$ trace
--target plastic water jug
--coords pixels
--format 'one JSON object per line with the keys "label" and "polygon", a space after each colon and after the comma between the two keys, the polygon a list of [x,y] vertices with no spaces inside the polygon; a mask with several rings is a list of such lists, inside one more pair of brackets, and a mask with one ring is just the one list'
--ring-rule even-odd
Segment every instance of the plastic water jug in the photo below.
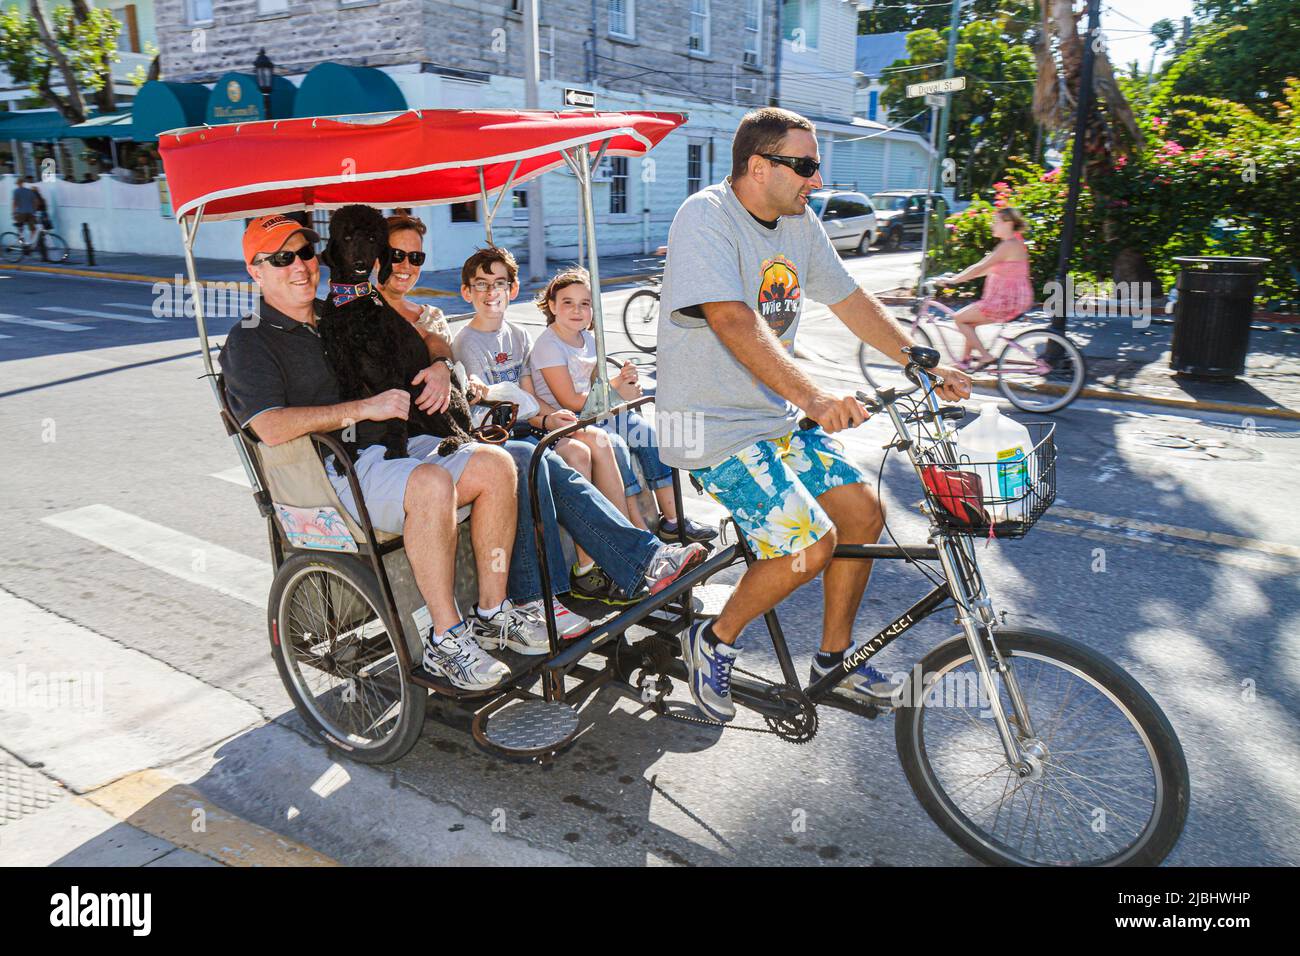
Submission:
{"label": "plastic water jug", "polygon": [[960,467],[978,474],[981,480],[986,508],[995,521],[1025,521],[1028,516],[1028,490],[1029,478],[1027,457],[1033,447],[1028,430],[1022,425],[1002,415],[996,403],[985,403],[980,406],[978,418],[958,431],[956,436]]}

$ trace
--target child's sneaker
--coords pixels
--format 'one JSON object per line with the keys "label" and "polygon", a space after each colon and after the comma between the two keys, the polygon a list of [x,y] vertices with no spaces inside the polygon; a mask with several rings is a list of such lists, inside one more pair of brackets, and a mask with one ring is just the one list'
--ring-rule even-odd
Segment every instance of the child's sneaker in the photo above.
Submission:
{"label": "child's sneaker", "polygon": [[[557,600],[552,600],[557,628],[560,639],[566,640],[578,637],[590,630],[591,624],[589,620],[569,609]],[[542,601],[540,599],[517,607],[518,611],[540,622],[545,634],[545,608]]]}
{"label": "child's sneaker", "polygon": [[731,671],[739,650],[722,642],[712,643],[705,638],[704,631],[709,621],[698,621],[679,636],[687,669],[690,691],[697,706],[708,718],[721,722],[728,722],[734,718],[736,712],[730,689]]}
{"label": "child's sneaker", "polygon": [[470,619],[474,636],[480,646],[486,649],[496,649],[507,648],[523,655],[539,655],[549,653],[550,646],[544,619],[532,615],[522,608],[517,608],[507,599],[493,615],[485,618],[477,607]]}
{"label": "child's sneaker", "polygon": [[651,594],[656,594],[668,587],[685,572],[704,561],[708,553],[706,548],[697,542],[687,545],[664,545],[652,560],[645,574],[645,583]]}
{"label": "child's sneaker", "polygon": [[579,575],[576,564],[570,574],[570,592],[574,597],[614,605],[628,605],[634,603],[634,599],[627,596],[599,566],[594,565],[586,572]]}
{"label": "child's sneaker", "polygon": [[509,676],[509,667],[487,654],[471,636],[469,623],[463,621],[438,638],[430,631],[424,640],[423,666],[431,672],[441,676],[460,689],[476,691],[492,689]]}
{"label": "child's sneaker", "polygon": [[[717,529],[696,523],[689,519],[685,519],[685,537],[688,542],[704,543],[713,541],[718,535]],[[662,541],[669,544],[676,544],[680,543],[679,529],[676,523],[671,523],[661,516],[656,526],[656,536]]]}

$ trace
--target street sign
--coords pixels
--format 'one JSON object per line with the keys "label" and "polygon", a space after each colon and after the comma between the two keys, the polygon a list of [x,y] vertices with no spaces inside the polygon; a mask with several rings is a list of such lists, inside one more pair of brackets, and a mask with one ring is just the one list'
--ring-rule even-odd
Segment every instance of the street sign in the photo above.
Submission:
{"label": "street sign", "polygon": [[932,94],[925,94],[925,100],[928,106],[939,109],[945,108],[947,100],[946,94]]}
{"label": "street sign", "polygon": [[949,93],[963,90],[966,85],[966,78],[962,76],[914,84],[909,84],[906,88],[906,97],[916,97],[936,93]]}
{"label": "street sign", "polygon": [[571,88],[563,88],[563,102],[566,107],[573,107],[594,109],[596,97],[593,91]]}

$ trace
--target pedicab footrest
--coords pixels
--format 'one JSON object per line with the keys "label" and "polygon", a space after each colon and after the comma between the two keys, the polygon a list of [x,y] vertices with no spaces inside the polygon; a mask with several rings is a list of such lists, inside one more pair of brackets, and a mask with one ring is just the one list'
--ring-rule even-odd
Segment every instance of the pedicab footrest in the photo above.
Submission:
{"label": "pedicab footrest", "polygon": [[691,589],[692,607],[694,615],[698,618],[716,617],[720,615],[723,608],[735,589],[734,585],[722,583],[698,585]]}
{"label": "pedicab footrest", "polygon": [[577,734],[579,723],[578,713],[574,707],[563,702],[529,699],[510,704],[487,715],[482,726],[483,736],[489,744],[510,754],[523,755],[541,754],[555,749],[569,742]]}

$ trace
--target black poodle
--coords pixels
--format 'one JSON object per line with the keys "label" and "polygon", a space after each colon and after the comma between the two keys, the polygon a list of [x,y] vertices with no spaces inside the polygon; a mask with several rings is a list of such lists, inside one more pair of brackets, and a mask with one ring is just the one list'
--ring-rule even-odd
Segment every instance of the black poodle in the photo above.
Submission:
{"label": "black poodle", "polygon": [[[375,442],[386,445],[386,459],[408,456],[407,440],[411,434],[428,434],[444,438],[437,451],[445,456],[472,440],[469,407],[463,391],[452,381],[449,407],[443,413],[427,414],[413,402],[423,387],[410,385],[413,378],[430,363],[425,343],[415,328],[384,300],[369,277],[375,261],[379,261],[379,284],[386,282],[392,269],[386,220],[378,211],[366,205],[348,205],[337,210],[330,219],[329,240],[321,259],[330,271],[330,291],[318,323],[321,339],[338,381],[342,401],[366,398],[394,388],[407,390],[413,396],[408,420],[392,419],[378,424],[379,429],[365,429]],[[355,446],[364,446],[368,441],[358,441]]]}

